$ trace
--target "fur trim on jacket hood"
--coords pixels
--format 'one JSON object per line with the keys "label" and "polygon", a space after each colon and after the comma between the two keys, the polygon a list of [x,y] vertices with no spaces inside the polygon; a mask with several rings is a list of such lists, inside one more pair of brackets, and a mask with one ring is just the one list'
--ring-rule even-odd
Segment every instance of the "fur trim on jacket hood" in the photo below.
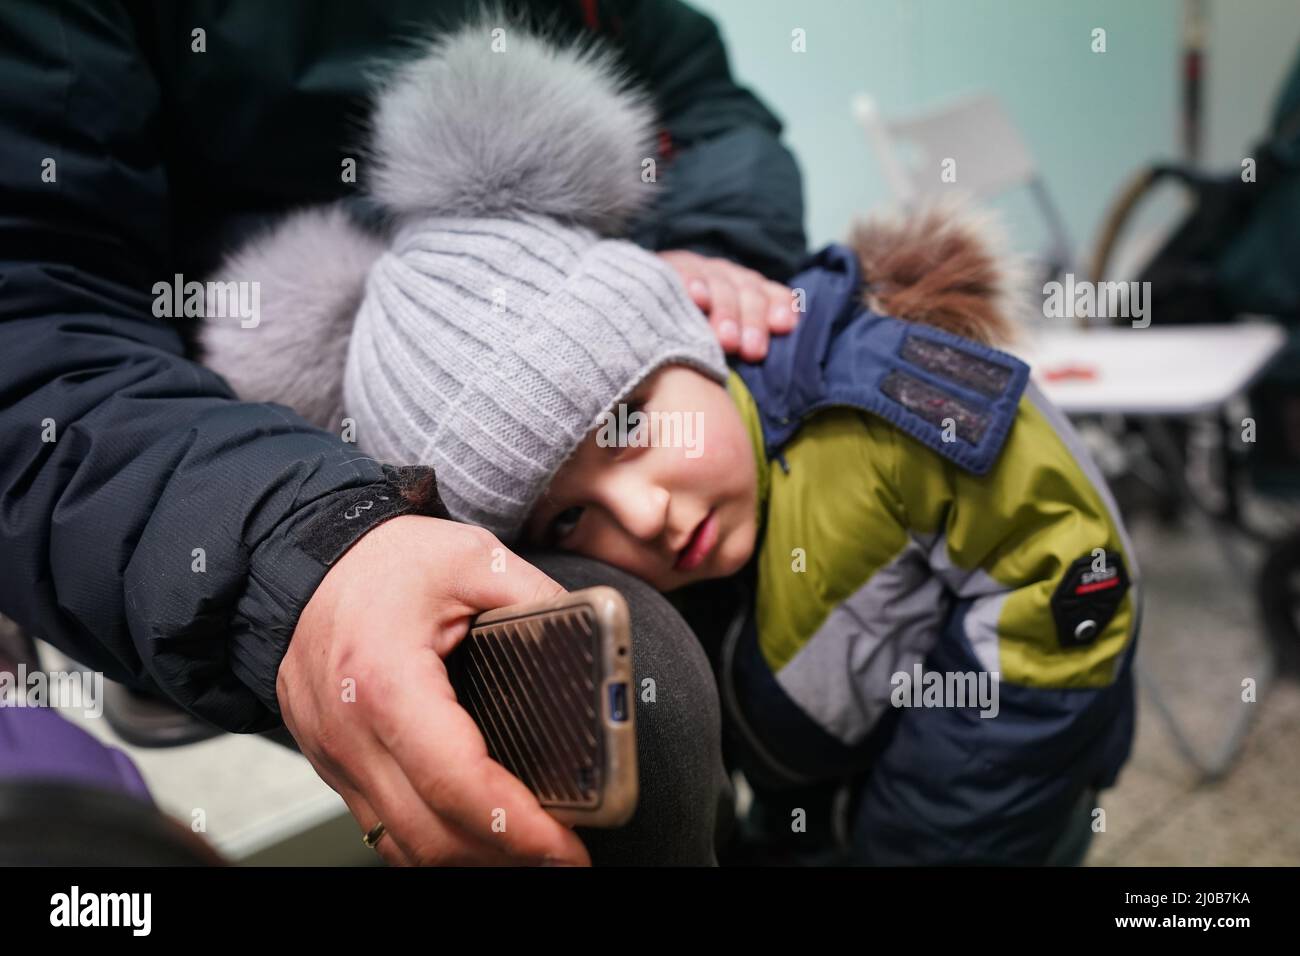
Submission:
{"label": "fur trim on jacket hood", "polygon": [[855,225],[848,242],[857,255],[865,280],[864,303],[876,312],[929,325],[994,347],[1014,342],[1024,285],[1023,269],[1016,257],[1007,252],[1005,239],[996,217],[961,200],[943,200],[926,203],[905,215],[897,213],[869,218]]}

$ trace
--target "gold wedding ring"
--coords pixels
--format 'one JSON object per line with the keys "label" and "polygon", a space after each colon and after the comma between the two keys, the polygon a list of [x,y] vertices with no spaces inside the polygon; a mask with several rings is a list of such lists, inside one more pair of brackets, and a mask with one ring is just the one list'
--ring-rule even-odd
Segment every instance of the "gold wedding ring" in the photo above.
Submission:
{"label": "gold wedding ring", "polygon": [[369,849],[374,849],[379,841],[384,835],[386,831],[384,823],[382,821],[375,824],[363,837],[363,842]]}

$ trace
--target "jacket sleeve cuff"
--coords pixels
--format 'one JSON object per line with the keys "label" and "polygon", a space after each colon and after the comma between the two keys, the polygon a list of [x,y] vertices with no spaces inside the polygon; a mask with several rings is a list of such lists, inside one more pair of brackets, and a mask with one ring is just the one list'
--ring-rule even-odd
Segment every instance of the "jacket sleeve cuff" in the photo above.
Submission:
{"label": "jacket sleeve cuff", "polygon": [[362,536],[385,521],[401,515],[415,514],[448,519],[449,515],[439,495],[433,469],[420,466],[397,467],[384,464],[382,478],[374,483],[341,490],[316,500],[284,521],[285,529],[269,536],[251,555],[246,589],[235,612],[231,667],[236,676],[251,689],[277,719],[281,719],[275,680],[301,613],[331,566]]}

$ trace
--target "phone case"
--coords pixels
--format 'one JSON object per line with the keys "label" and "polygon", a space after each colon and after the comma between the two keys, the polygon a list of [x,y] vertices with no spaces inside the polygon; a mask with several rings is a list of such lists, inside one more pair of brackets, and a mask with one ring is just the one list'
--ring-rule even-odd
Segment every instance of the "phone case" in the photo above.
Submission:
{"label": "phone case", "polygon": [[491,756],[525,783],[554,817],[572,826],[611,827],[626,823],[636,809],[637,782],[631,637],[626,604],[616,589],[600,586],[573,592],[551,601],[507,607],[483,614],[474,621],[467,636],[446,661],[459,703],[472,715],[484,735]]}

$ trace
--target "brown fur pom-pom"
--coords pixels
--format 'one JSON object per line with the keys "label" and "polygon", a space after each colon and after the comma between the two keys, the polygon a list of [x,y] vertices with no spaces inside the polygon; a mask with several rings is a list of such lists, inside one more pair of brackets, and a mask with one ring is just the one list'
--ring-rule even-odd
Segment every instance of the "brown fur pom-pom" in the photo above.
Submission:
{"label": "brown fur pom-pom", "polygon": [[860,262],[865,281],[864,304],[882,314],[926,324],[989,345],[1003,345],[1015,340],[1015,325],[1011,318],[1011,289],[1017,270],[1014,260],[1000,253],[1001,242],[994,221],[955,202],[937,202],[922,207],[904,216],[876,217],[855,225],[849,241]]}

